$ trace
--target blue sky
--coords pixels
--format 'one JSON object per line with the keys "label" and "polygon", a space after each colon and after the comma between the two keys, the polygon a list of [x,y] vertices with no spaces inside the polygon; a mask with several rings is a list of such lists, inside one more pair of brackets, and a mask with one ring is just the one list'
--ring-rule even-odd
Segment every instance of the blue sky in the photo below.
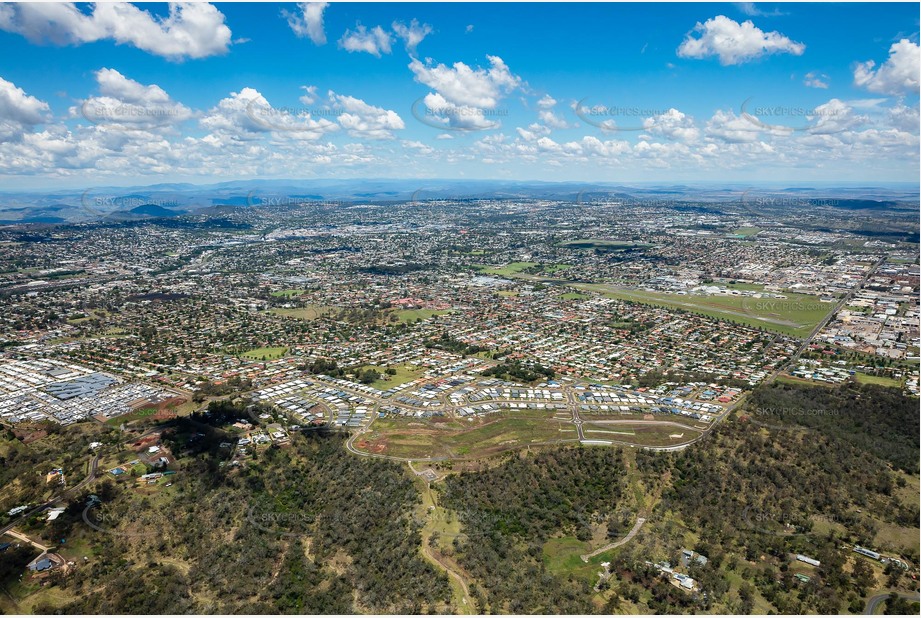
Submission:
{"label": "blue sky", "polygon": [[0,177],[11,188],[268,178],[427,177],[615,181],[915,181],[918,177],[918,4],[488,4],[184,4],[0,6]]}

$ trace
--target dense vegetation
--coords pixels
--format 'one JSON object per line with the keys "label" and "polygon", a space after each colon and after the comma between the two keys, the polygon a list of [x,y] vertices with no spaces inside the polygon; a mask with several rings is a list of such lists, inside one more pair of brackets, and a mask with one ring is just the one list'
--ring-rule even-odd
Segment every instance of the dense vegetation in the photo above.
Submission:
{"label": "dense vegetation", "polygon": [[[908,484],[917,471],[918,435],[917,401],[891,389],[849,383],[837,388],[774,384],[753,391],[738,414],[692,447],[674,454],[601,447],[575,447],[508,454],[477,472],[453,473],[431,487],[461,529],[453,542],[435,532],[431,546],[458,568],[480,613],[753,613],[860,613],[870,595],[884,588],[907,590],[908,574],[893,564],[885,566],[854,554],[857,543],[917,566],[919,503]],[[33,517],[17,525],[24,532],[89,546],[90,560],[68,573],[53,572],[48,581],[61,588],[65,606],[37,605],[35,612],[102,613],[256,613],[451,612],[456,610],[446,574],[422,556],[420,491],[405,466],[354,456],[344,448],[341,437],[320,431],[294,434],[289,446],[260,448],[235,466],[222,443],[237,440],[229,425],[240,418],[259,425],[262,408],[212,401],[207,410],[163,423],[163,439],[180,464],[171,487],[138,488],[132,479],[102,479],[86,490],[103,500],[94,515],[108,532],[88,528],[83,521],[87,495],[79,496],[52,525]],[[122,449],[123,435],[102,423],[61,427],[49,424],[0,434],[0,480],[5,508],[46,498],[52,491],[35,472],[60,465],[72,480],[82,478],[89,455],[88,440],[101,440],[109,452]],[[611,579],[598,581],[598,566],[584,565],[578,553],[624,536],[636,521],[638,508],[647,522],[631,542],[603,556],[611,565]],[[655,560],[678,565],[685,547],[710,558],[682,569],[699,583],[699,593],[680,590],[654,568]],[[10,587],[37,550],[10,548],[0,556],[0,586]],[[902,613],[917,606],[896,597],[882,605],[887,613]],[[821,566],[807,569],[794,558],[799,552],[820,560]]]}
{"label": "dense vegetation", "polygon": [[516,361],[506,361],[481,372],[485,376],[491,376],[506,380],[512,380],[526,383],[546,379],[552,379],[555,375],[553,369],[544,367],[536,363],[526,365]]}
{"label": "dense vegetation", "polygon": [[455,556],[459,563],[478,583],[473,592],[480,608],[488,608],[491,613],[586,613],[592,611],[590,586],[582,580],[556,577],[548,572],[542,560],[542,546],[551,536],[570,535],[585,538],[590,534],[590,522],[613,511],[622,496],[625,470],[622,453],[615,449],[567,448],[509,460],[497,467],[480,473],[465,473],[448,477],[442,490],[442,504],[460,514],[465,535],[454,542]]}
{"label": "dense vegetation", "polygon": [[823,435],[862,450],[911,474],[919,473],[919,419],[917,399],[905,397],[896,389],[873,385],[861,385],[849,383],[839,388],[812,388],[807,386],[778,384],[768,388],[757,389],[752,395],[748,407],[753,420],[765,424],[807,427],[818,431]]}
{"label": "dense vegetation", "polygon": [[425,342],[425,347],[439,349],[463,355],[473,355],[489,349],[487,348],[475,345],[470,345],[455,339],[446,333],[442,333],[437,339],[432,339]]}
{"label": "dense vegetation", "polygon": [[[450,611],[450,591],[446,577],[421,556],[418,526],[410,516],[420,499],[411,479],[397,464],[356,459],[345,450],[340,437],[318,433],[298,434],[288,448],[273,447],[257,454],[241,468],[224,467],[211,443],[227,437],[210,433],[202,422],[229,411],[222,410],[187,427],[178,427],[171,439],[174,446],[190,442],[196,453],[186,459],[171,494],[157,494],[157,500],[138,496],[130,487],[106,481],[95,490],[103,499],[112,534],[94,532],[97,558],[59,583],[78,599],[58,610],[68,613],[317,613]],[[81,505],[62,516],[62,535],[81,531]]]}
{"label": "dense vegetation", "polygon": [[[881,547],[874,539],[881,523],[915,529],[919,518],[919,503],[899,496],[906,483],[904,476],[892,470],[890,464],[911,468],[907,453],[913,441],[915,457],[918,449],[917,403],[895,391],[881,392],[871,387],[845,386],[839,389],[794,387],[775,385],[756,390],[747,406],[747,418],[722,425],[697,447],[669,456],[637,453],[637,465],[651,475],[670,471],[672,479],[663,496],[660,513],[675,512],[686,525],[704,535],[700,543],[712,559],[726,559],[728,570],[735,570],[780,612],[829,613],[860,609],[873,580],[867,561],[861,558],[846,570],[853,544],[872,547],[917,564],[919,556],[917,544]],[[794,578],[797,552],[815,557],[822,563],[808,584],[801,584]],[[900,580],[898,569],[889,569],[889,586]],[[889,435],[891,448],[882,448],[878,435]],[[711,587],[710,601],[720,600]],[[768,415],[775,423],[760,423]]]}
{"label": "dense vegetation", "polygon": [[748,381],[724,375],[698,371],[688,371],[670,370],[665,372],[659,371],[650,371],[636,378],[636,386],[643,387],[654,387],[666,382],[681,383],[697,382],[708,383],[714,383],[733,388],[745,389],[749,387]]}

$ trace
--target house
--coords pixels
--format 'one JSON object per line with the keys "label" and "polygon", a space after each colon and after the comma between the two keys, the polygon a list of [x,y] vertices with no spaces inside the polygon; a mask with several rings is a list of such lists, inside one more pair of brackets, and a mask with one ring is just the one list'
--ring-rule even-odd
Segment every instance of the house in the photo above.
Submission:
{"label": "house", "polygon": [[817,567],[821,565],[820,561],[809,557],[802,554],[797,554],[796,557],[797,560]]}
{"label": "house", "polygon": [[694,551],[686,549],[682,549],[681,561],[682,565],[686,567],[690,566],[691,560],[702,566],[707,564],[708,560],[706,556],[694,552]]}
{"label": "house", "polygon": [[41,559],[30,563],[29,568],[34,571],[44,571],[50,569],[53,565],[52,561],[46,557]]}
{"label": "house", "polygon": [[857,553],[873,559],[879,561],[883,557],[879,553],[862,547],[858,545],[853,547],[853,551]]}
{"label": "house", "polygon": [[60,557],[44,551],[27,565],[28,569],[34,572],[42,572],[50,570],[62,565],[64,564]]}

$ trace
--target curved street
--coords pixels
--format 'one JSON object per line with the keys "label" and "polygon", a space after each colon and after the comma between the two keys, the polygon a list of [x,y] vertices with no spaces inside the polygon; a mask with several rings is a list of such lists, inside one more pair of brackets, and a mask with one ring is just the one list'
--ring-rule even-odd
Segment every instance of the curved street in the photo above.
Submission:
{"label": "curved street", "polygon": [[[891,592],[883,592],[873,596],[868,599],[864,612],[865,615],[873,615],[877,613],[881,604],[890,596]],[[897,592],[895,593],[901,598],[913,601],[917,601],[921,600],[921,597],[918,592],[911,593]]]}

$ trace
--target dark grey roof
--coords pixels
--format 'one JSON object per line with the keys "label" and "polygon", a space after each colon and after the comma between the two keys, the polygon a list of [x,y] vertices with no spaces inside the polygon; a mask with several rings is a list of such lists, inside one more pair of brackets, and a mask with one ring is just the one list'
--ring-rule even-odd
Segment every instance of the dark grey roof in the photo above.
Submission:
{"label": "dark grey roof", "polygon": [[50,394],[61,400],[66,400],[78,397],[84,397],[94,395],[117,381],[114,378],[97,372],[69,380],[48,385],[44,389]]}

